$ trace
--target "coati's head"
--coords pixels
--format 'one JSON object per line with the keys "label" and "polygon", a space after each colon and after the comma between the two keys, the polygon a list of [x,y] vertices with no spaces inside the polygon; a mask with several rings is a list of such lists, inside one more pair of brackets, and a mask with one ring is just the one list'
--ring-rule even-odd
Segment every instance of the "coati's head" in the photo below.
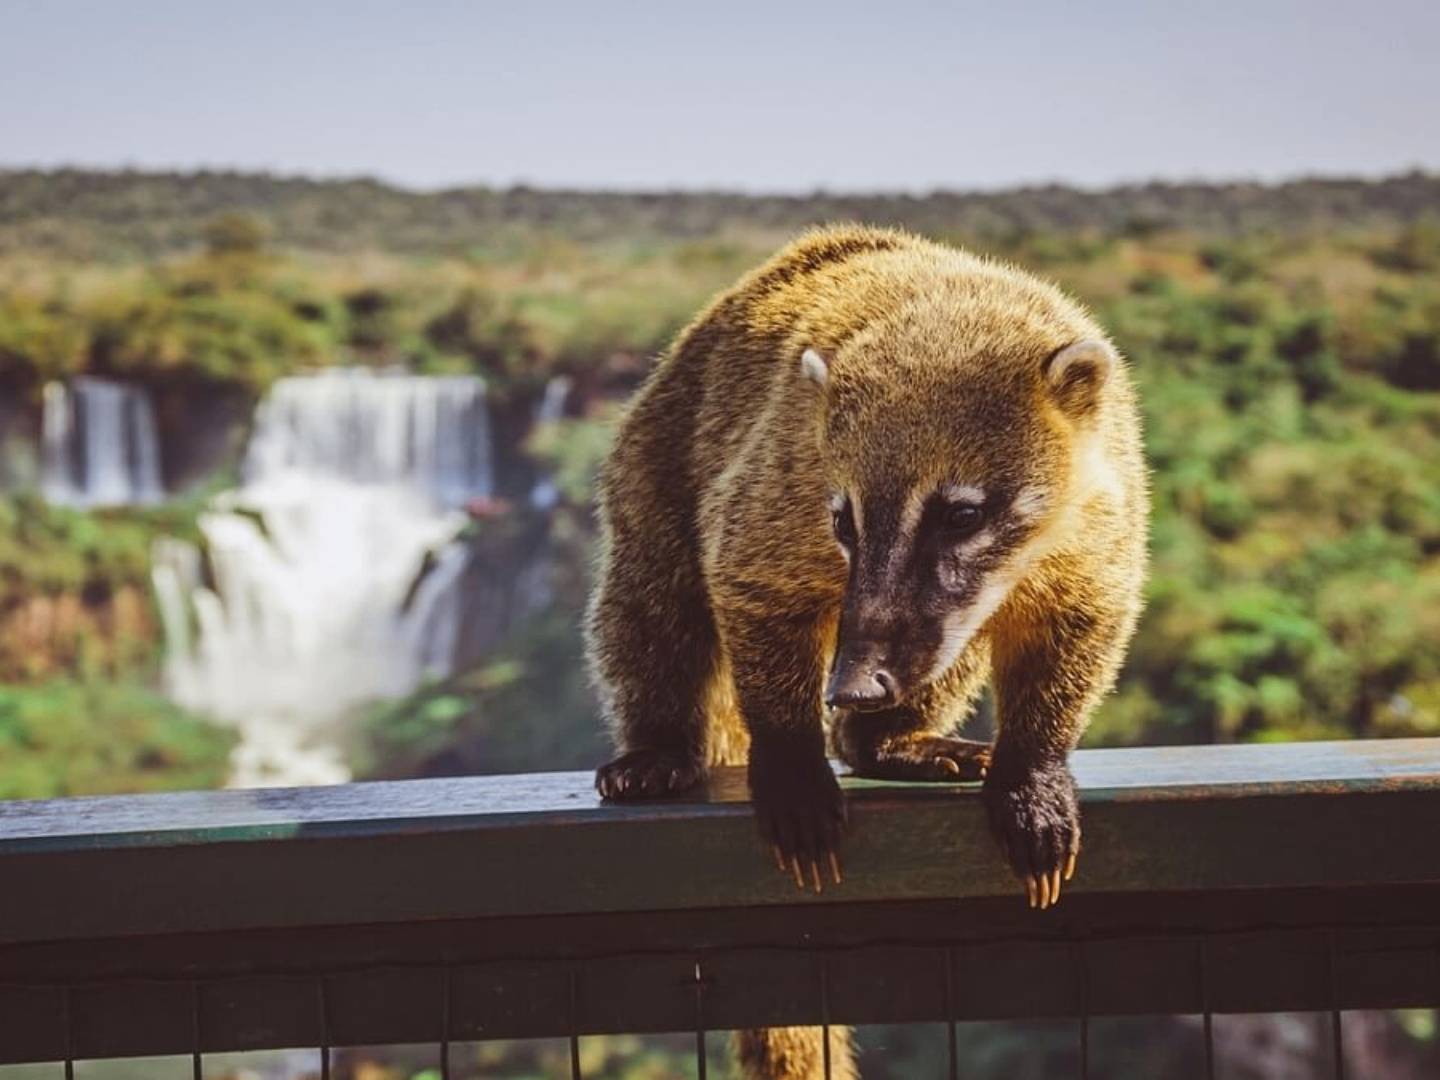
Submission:
{"label": "coati's head", "polygon": [[829,488],[828,529],[844,558],[848,577],[825,702],[833,706],[866,710],[890,707],[943,674],[1035,563],[1075,526],[1075,509],[1101,485],[1114,485],[1099,436],[1105,389],[1119,364],[1115,352],[1088,320],[1065,302],[1059,318],[1018,318],[1013,305],[994,315],[1020,324],[985,328],[973,311],[949,334],[934,308],[862,331],[827,355],[815,348],[804,350],[799,375],[819,386],[825,402],[821,441]]}

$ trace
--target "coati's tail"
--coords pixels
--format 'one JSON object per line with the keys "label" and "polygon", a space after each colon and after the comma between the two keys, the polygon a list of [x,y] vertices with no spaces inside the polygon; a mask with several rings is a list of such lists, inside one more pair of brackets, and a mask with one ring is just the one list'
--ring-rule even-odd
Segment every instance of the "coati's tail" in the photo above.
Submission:
{"label": "coati's tail", "polygon": [[[788,1027],[740,1031],[735,1038],[736,1055],[744,1080],[825,1080],[822,1027]],[[829,1029],[831,1058],[829,1080],[857,1080],[850,1029],[833,1026]]]}

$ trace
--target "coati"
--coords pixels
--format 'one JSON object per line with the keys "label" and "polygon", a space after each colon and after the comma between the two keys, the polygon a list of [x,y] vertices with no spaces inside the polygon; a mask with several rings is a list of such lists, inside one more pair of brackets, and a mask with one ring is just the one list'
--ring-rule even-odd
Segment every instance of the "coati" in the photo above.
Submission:
{"label": "coati", "polygon": [[[846,225],[805,234],[711,303],[669,348],[630,406],[600,478],[603,565],[586,620],[590,664],[621,753],[597,772],[597,789],[608,800],[660,796],[690,788],[711,764],[746,762],[757,821],[782,871],[819,890],[823,870],[838,884],[844,801],[826,757],[826,720],[837,755],[861,776],[942,781],[978,779],[995,836],[1034,908],[1050,907],[1075,868],[1082,832],[1067,760],[1095,704],[1112,684],[1137,617],[1146,558],[1147,488],[1136,399],[1124,363],[1093,318],[1058,289],[1014,268],[897,231]],[[987,678],[996,696],[998,732],[993,748],[953,736]]]}

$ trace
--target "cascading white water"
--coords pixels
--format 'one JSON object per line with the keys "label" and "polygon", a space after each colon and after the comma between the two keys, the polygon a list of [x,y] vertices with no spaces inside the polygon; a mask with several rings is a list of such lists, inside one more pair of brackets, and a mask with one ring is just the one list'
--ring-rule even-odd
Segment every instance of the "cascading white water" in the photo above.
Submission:
{"label": "cascading white water", "polygon": [[233,786],[338,782],[347,779],[341,725],[346,713],[362,702],[403,695],[427,675],[449,673],[459,626],[461,597],[454,587],[467,562],[466,548],[454,540],[467,518],[457,507],[493,490],[490,433],[483,381],[472,377],[433,378],[351,369],[280,380],[261,404],[244,461],[242,487],[217,497],[201,517],[213,587],[202,584],[199,554],[176,540],[157,545],[153,571],[169,644],[166,677],[175,700],[238,726],[242,739],[232,762]]}
{"label": "cascading white water", "polygon": [[42,423],[42,492],[49,503],[86,507],[158,503],[164,497],[157,432],[150,400],[142,388],[88,376],[75,378],[70,384],[51,382],[44,389]]}
{"label": "cascading white water", "polygon": [[[562,418],[573,382],[568,376],[558,375],[548,380],[535,415],[535,426],[557,422]],[[560,492],[548,470],[537,479],[530,493],[530,503],[535,509],[550,510],[559,501]]]}

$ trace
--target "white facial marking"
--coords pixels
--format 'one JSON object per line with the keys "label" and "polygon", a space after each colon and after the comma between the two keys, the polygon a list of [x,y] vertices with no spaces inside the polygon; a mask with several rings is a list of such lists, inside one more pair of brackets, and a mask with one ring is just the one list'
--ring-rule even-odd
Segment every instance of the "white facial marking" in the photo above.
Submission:
{"label": "white facial marking", "polygon": [[947,617],[942,628],[942,637],[935,664],[927,681],[939,678],[958,658],[965,648],[998,608],[1010,591],[1014,580],[1007,575],[997,575],[982,586],[974,602],[966,608]]}
{"label": "white facial marking", "polygon": [[983,529],[972,536],[962,541],[960,545],[960,550],[964,551],[968,557],[982,552],[992,546],[995,538],[992,531],[988,529]]}
{"label": "white facial marking", "polygon": [[904,547],[908,549],[913,540],[914,533],[917,528],[925,506],[927,495],[925,491],[918,489],[911,491],[902,510],[896,547]]}
{"label": "white facial marking", "polygon": [[827,362],[814,348],[807,348],[803,353],[801,359],[801,370],[804,377],[823,387],[827,384],[829,376],[829,370]]}
{"label": "white facial marking", "polygon": [[975,505],[979,506],[985,504],[985,493],[979,486],[958,484],[947,484],[940,489],[941,498],[950,503],[955,504]]}
{"label": "white facial marking", "polygon": [[849,508],[854,523],[856,535],[861,536],[864,530],[864,520],[862,501],[848,493],[842,496]]}
{"label": "white facial marking", "polygon": [[[845,492],[833,492],[828,499],[828,507],[832,515],[842,514],[846,509],[848,504],[854,505]],[[836,545],[848,564],[852,558],[852,554],[848,547],[840,541],[839,536],[834,536]],[[859,532],[858,505],[851,512],[855,520],[857,536]]]}
{"label": "white facial marking", "polygon": [[1046,490],[1036,485],[1029,485],[1020,490],[1013,501],[1011,509],[1015,515],[1027,521],[1032,521],[1041,516],[1046,508],[1048,496]]}

